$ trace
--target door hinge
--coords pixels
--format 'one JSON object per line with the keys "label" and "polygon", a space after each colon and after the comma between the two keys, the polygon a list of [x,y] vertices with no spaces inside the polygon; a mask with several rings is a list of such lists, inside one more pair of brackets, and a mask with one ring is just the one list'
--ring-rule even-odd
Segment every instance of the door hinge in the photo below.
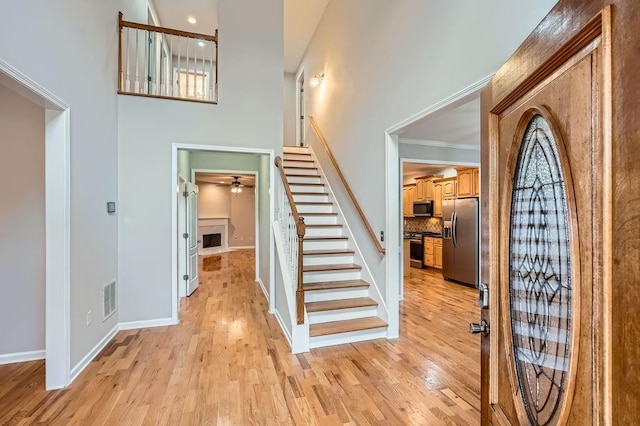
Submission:
{"label": "door hinge", "polygon": [[184,197],[187,198],[189,194],[188,191],[184,191],[183,194]]}
{"label": "door hinge", "polygon": [[189,279],[189,275],[185,274],[183,277],[183,280],[188,281]]}
{"label": "door hinge", "polygon": [[189,235],[188,233],[183,233],[183,237],[184,239],[188,239]]}

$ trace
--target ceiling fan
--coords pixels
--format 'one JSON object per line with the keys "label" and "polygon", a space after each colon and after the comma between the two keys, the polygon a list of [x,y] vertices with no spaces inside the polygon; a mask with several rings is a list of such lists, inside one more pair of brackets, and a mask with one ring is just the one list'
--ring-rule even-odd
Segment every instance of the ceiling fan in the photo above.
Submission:
{"label": "ceiling fan", "polygon": [[234,193],[238,193],[242,192],[242,186],[243,186],[239,181],[239,176],[232,176],[234,179],[232,183],[231,184],[231,192]]}

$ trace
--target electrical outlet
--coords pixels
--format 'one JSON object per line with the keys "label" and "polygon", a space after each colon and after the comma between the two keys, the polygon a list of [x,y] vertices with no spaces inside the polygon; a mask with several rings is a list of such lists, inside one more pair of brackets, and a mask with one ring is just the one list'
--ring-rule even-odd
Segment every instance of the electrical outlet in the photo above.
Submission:
{"label": "electrical outlet", "polygon": [[88,311],[86,315],[86,325],[89,326],[92,324],[92,311]]}

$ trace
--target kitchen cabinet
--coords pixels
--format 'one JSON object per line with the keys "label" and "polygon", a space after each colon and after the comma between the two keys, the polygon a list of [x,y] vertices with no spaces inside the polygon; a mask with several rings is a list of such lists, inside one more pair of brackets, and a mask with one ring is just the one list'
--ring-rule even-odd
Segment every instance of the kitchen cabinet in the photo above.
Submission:
{"label": "kitchen cabinet", "polygon": [[434,241],[434,267],[440,269],[442,269],[442,265],[443,245],[443,240],[440,238],[435,238]]}
{"label": "kitchen cabinet", "polygon": [[457,193],[456,188],[456,184],[457,178],[448,178],[440,181],[442,184],[442,199],[448,199],[455,198]]}
{"label": "kitchen cabinet", "polygon": [[424,179],[417,179],[416,182],[416,196],[415,201],[420,201],[425,200],[425,183],[426,183]]}
{"label": "kitchen cabinet", "polygon": [[433,196],[434,203],[433,216],[436,217],[442,217],[442,184],[438,183],[434,183],[434,198]]}
{"label": "kitchen cabinet", "polygon": [[457,198],[468,197],[474,197],[479,195],[479,172],[478,168],[462,168],[457,170]]}
{"label": "kitchen cabinet", "polygon": [[408,185],[403,187],[403,217],[413,217],[413,202],[415,201],[416,193],[416,185]]}
{"label": "kitchen cabinet", "polygon": [[435,251],[434,244],[435,246],[434,238],[430,237],[424,237],[423,256],[423,262],[426,266],[433,267],[435,262]]}
{"label": "kitchen cabinet", "polygon": [[403,244],[403,273],[404,277],[408,277],[410,273],[410,240],[408,239],[404,239]]}

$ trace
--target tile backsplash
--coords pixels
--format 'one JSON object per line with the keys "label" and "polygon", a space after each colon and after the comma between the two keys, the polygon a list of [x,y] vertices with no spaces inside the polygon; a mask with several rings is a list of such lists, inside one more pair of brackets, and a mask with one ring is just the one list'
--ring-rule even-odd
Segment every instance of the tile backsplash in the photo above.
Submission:
{"label": "tile backsplash", "polygon": [[433,217],[430,218],[426,217],[415,217],[413,218],[404,218],[404,232],[429,232],[442,233],[443,224],[442,223],[442,219]]}

